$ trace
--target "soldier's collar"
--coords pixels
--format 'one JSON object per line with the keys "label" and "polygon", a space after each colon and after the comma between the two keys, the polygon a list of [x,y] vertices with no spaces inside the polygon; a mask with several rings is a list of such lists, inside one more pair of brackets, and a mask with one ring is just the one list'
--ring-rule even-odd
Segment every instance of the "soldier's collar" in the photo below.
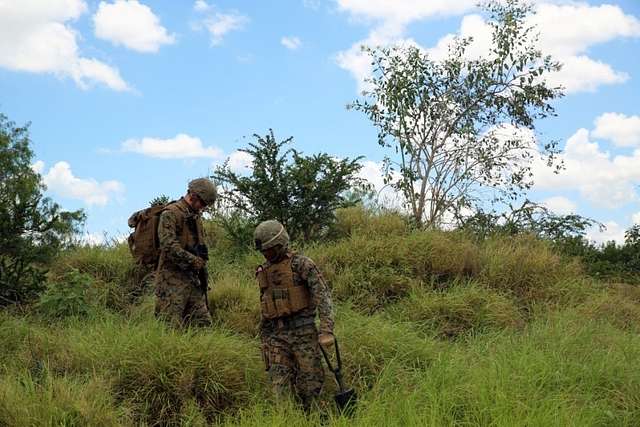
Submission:
{"label": "soldier's collar", "polygon": [[184,197],[181,197],[179,201],[180,204],[182,208],[186,210],[186,212],[194,216],[198,214],[189,204]]}
{"label": "soldier's collar", "polygon": [[294,253],[289,250],[287,250],[287,251],[278,261],[274,262],[272,262],[268,260],[264,263],[264,268],[269,267],[269,266],[278,264],[293,257]]}

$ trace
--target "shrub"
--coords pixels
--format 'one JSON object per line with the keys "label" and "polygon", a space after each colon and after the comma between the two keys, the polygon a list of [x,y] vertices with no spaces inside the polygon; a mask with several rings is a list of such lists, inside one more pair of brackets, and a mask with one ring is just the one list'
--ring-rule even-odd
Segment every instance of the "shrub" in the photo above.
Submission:
{"label": "shrub", "polygon": [[97,299],[108,308],[120,311],[125,309],[140,295],[139,282],[141,274],[139,267],[135,265],[127,245],[123,243],[112,246],[82,246],[63,252],[52,266],[49,275],[52,281],[58,280],[72,269],[88,275],[93,279],[95,291],[92,297]]}
{"label": "shrub", "polygon": [[59,205],[43,194],[47,190],[40,176],[33,167],[33,152],[30,147],[29,125],[19,127],[0,112],[0,184],[0,306],[19,303],[31,302],[43,289],[44,277],[41,267],[52,259],[60,249],[66,247],[72,238],[79,230],[85,216],[82,211],[63,211]]}
{"label": "shrub", "polygon": [[47,291],[41,296],[38,306],[39,311],[49,318],[61,318],[69,316],[82,316],[87,315],[90,311],[90,306],[87,300],[89,291],[93,281],[89,275],[80,273],[76,270],[71,270],[64,275],[61,280],[49,284]]}

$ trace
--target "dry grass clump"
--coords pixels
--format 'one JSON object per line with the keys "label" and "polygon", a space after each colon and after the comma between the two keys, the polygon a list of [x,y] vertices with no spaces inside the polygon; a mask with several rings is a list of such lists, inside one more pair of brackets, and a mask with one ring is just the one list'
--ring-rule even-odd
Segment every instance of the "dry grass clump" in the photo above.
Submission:
{"label": "dry grass clump", "polygon": [[212,329],[183,332],[170,329],[150,318],[136,323],[124,320],[120,316],[103,313],[100,318],[93,321],[72,321],[58,330],[33,327],[17,356],[15,363],[34,371],[45,365],[52,375],[82,377],[96,375],[108,379],[109,389],[117,404],[130,408],[135,415],[135,422],[153,425],[177,423],[185,406],[194,402],[202,414],[210,423],[222,414],[246,403],[252,394],[261,389],[264,379],[257,342]]}
{"label": "dry grass clump", "polygon": [[[578,312],[582,314],[586,319],[602,321],[608,322],[620,329],[627,330],[636,330],[640,329],[640,301],[631,298],[623,292],[619,286],[617,289],[611,289],[592,296],[578,307]],[[634,290],[635,297],[638,296]]]}
{"label": "dry grass clump", "polygon": [[425,281],[435,280],[439,281],[456,279],[465,276],[474,276],[480,271],[480,250],[474,243],[461,233],[436,231],[413,232],[406,238],[400,254],[402,260],[413,272],[419,278]]}
{"label": "dry grass clump", "polygon": [[344,366],[345,376],[350,383],[365,388],[372,386],[386,370],[393,370],[396,377],[409,375],[416,370],[425,368],[436,358],[441,350],[439,343],[421,336],[408,325],[390,320],[379,314],[369,315],[363,315],[345,306],[339,306],[336,335],[339,340]]}
{"label": "dry grass clump", "polygon": [[212,289],[209,293],[209,305],[213,318],[215,324],[226,328],[235,332],[245,334],[252,337],[257,336],[260,317],[259,292],[258,287],[253,281],[247,282],[243,277],[239,277],[231,273],[225,273],[219,277],[213,285]]}
{"label": "dry grass clump", "polygon": [[365,235],[357,234],[348,239],[329,245],[318,245],[309,249],[309,254],[317,263],[327,279],[333,286],[334,295],[341,300],[351,300],[356,307],[371,311],[377,310],[406,296],[413,287],[434,283],[441,284],[445,281],[476,274],[479,270],[479,249],[461,234],[433,231],[416,231],[406,235]]}
{"label": "dry grass clump", "polygon": [[128,275],[134,267],[134,263],[133,258],[126,243],[122,243],[114,246],[83,246],[64,252],[53,264],[50,271],[53,275],[58,276],[62,275],[73,268],[83,273],[87,273],[97,280],[104,282],[114,282],[121,283],[128,278]]}
{"label": "dry grass clump", "polygon": [[133,425],[131,413],[123,406],[118,407],[110,393],[108,381],[100,378],[81,379],[77,378],[55,377],[44,368],[41,372],[32,373],[24,371],[5,376],[0,379],[0,426],[94,426],[99,427]]}
{"label": "dry grass clump", "polygon": [[138,284],[146,272],[142,268],[135,265],[126,243],[113,246],[83,246],[64,252],[52,265],[48,276],[52,282],[63,280],[65,274],[72,270],[87,274],[93,278],[93,284],[92,293],[98,303],[115,310],[126,310],[132,301],[141,294]]}
{"label": "dry grass clump", "polygon": [[375,213],[361,205],[336,210],[336,222],[334,226],[335,234],[339,237],[348,237],[357,234],[374,236],[391,235],[404,235],[408,233],[410,228],[405,218],[396,212]]}
{"label": "dry grass clump", "polygon": [[580,267],[577,261],[568,261],[553,251],[549,243],[538,239],[533,236],[521,235],[522,236],[497,237],[487,240],[484,244],[481,259],[481,270],[478,277],[483,283],[492,288],[515,295],[519,300],[527,305],[539,301],[549,301],[553,295],[557,293],[553,288],[582,276]]}
{"label": "dry grass clump", "polygon": [[423,329],[443,338],[454,338],[466,333],[484,331],[488,329],[504,329],[517,328],[523,326],[524,320],[515,302],[504,295],[475,284],[457,284],[444,292],[419,289],[414,290],[406,299],[393,308],[393,312],[402,319],[418,323]]}

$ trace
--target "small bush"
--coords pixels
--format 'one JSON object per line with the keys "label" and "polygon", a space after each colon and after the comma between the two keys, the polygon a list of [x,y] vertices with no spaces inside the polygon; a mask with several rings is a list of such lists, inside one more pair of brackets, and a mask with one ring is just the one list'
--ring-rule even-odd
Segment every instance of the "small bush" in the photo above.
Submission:
{"label": "small bush", "polygon": [[108,308],[119,311],[124,311],[136,298],[140,296],[139,281],[141,279],[140,268],[136,266],[126,244],[120,244],[113,246],[83,246],[64,252],[52,266],[49,275],[53,281],[57,281],[70,270],[75,270],[93,277],[96,292],[93,296],[100,299],[103,304]]}
{"label": "small bush", "polygon": [[32,302],[46,287],[46,272],[23,259],[0,255],[0,306],[4,306],[17,303]]}
{"label": "small bush", "polygon": [[47,291],[41,296],[38,305],[39,312],[50,318],[61,318],[69,316],[85,316],[90,312],[91,308],[88,300],[88,296],[92,283],[92,278],[86,274],[79,273],[77,270],[71,270],[64,275],[60,280],[49,284]]}

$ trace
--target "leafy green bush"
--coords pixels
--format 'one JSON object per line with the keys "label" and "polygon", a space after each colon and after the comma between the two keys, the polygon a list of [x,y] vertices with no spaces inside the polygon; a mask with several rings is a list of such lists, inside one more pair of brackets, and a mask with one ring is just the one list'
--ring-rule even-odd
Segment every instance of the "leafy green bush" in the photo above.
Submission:
{"label": "leafy green bush", "polygon": [[61,318],[69,316],[83,316],[88,314],[91,310],[88,300],[90,288],[93,284],[92,278],[86,274],[80,273],[76,270],[71,270],[64,275],[60,281],[50,283],[46,292],[40,298],[38,305],[38,310],[47,317],[52,318]]}
{"label": "leafy green bush", "polygon": [[139,267],[135,265],[126,243],[109,246],[82,246],[63,252],[51,267],[50,272],[53,281],[57,281],[61,277],[65,275],[67,271],[74,270],[88,275],[93,279],[95,292],[92,297],[98,300],[96,302],[110,309],[121,311],[127,310],[129,306],[140,294],[139,284],[140,274]]}
{"label": "leafy green bush", "polygon": [[63,211],[59,205],[43,194],[46,189],[39,174],[33,168],[33,152],[30,147],[31,143],[28,126],[17,126],[0,112],[0,182],[0,306],[19,303],[30,302],[43,290],[44,279],[42,266],[53,258],[59,250],[67,246],[78,231],[86,215],[81,211]]}
{"label": "leafy green bush", "polygon": [[248,175],[241,175],[229,168],[228,162],[216,168],[214,177],[225,190],[220,195],[221,209],[226,212],[239,213],[241,218],[255,224],[263,220],[276,219],[285,225],[292,240],[302,240],[307,242],[324,236],[330,224],[334,222],[336,208],[352,205],[353,201],[347,199],[345,193],[352,188],[367,188],[366,183],[357,174],[363,166],[359,163],[360,157],[353,159],[346,158],[338,159],[325,153],[306,156],[292,148],[284,148],[294,139],[291,137],[278,143],[271,128],[264,137],[254,134],[256,140],[240,151],[251,155],[253,167]]}

